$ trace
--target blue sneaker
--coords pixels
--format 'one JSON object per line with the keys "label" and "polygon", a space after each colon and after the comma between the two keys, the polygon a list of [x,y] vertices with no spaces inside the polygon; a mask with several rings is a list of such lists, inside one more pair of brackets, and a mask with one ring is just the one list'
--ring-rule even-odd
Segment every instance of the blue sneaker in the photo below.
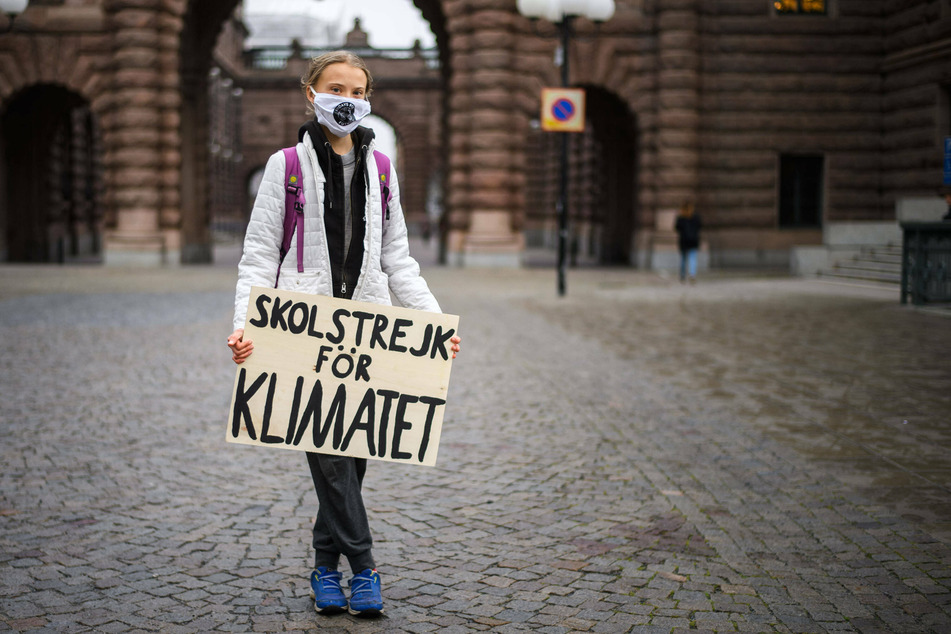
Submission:
{"label": "blue sneaker", "polygon": [[357,574],[350,580],[350,586],[351,594],[349,604],[349,614],[364,616],[377,616],[382,613],[383,607],[380,576],[376,570],[368,568]]}
{"label": "blue sneaker", "polygon": [[319,567],[311,574],[311,585],[315,603],[315,608],[318,613],[327,614],[339,613],[345,610],[348,604],[341,588],[341,574],[336,570],[331,570],[325,567]]}

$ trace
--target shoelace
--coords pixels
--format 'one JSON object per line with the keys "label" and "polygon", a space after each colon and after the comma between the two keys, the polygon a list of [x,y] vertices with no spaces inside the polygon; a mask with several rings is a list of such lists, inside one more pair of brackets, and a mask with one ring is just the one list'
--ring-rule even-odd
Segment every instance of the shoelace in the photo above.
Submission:
{"label": "shoelace", "polygon": [[333,590],[342,591],[341,588],[340,579],[339,575],[334,575],[329,572],[323,575],[318,574],[318,578],[324,591]]}
{"label": "shoelace", "polygon": [[367,593],[372,593],[372,578],[360,577],[362,578],[355,578],[351,583],[351,596]]}

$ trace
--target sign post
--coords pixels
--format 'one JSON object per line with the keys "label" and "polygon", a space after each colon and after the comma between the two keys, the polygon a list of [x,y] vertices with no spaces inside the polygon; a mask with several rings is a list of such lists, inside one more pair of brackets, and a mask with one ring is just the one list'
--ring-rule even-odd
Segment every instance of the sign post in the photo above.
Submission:
{"label": "sign post", "polygon": [[[568,184],[568,132],[584,132],[585,118],[585,93],[583,89],[561,88],[547,88],[542,90],[541,123],[543,131],[562,132],[560,160],[560,182],[557,212],[559,232],[558,237],[558,292],[562,297],[566,291],[566,276],[568,225],[567,192]],[[567,60],[563,64],[563,81],[567,82]]]}
{"label": "sign post", "polygon": [[951,186],[951,137],[945,137],[944,142],[944,159],[943,182],[944,186]]}
{"label": "sign post", "polygon": [[435,465],[452,362],[451,340],[458,328],[457,316],[352,301],[276,289],[252,287],[244,337],[254,342],[254,353],[237,368],[226,435],[227,442],[375,459],[430,466]]}

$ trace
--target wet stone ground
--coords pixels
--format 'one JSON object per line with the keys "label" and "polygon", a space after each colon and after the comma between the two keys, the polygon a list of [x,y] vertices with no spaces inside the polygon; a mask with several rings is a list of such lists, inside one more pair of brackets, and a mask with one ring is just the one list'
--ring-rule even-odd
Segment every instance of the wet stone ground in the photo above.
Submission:
{"label": "wet stone ground", "polygon": [[387,612],[380,620],[317,616],[309,596],[310,528],[317,504],[301,452],[230,445],[223,441],[234,369],[224,342],[230,328],[234,272],[228,267],[148,271],[0,266],[0,436],[0,630],[61,632],[506,631],[577,632],[947,632],[951,626],[951,316],[898,306],[897,292],[777,278],[708,275],[695,288],[633,271],[572,271],[567,298],[557,298],[551,271],[428,270],[427,277],[446,311],[460,314],[464,348],[455,366],[436,468],[370,462],[365,491]]}

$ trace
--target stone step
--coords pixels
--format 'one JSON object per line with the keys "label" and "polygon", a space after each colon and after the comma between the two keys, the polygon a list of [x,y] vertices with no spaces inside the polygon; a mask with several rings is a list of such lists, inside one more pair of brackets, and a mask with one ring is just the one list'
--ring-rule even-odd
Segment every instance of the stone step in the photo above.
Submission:
{"label": "stone step", "polygon": [[855,259],[860,260],[868,260],[880,262],[886,262],[901,265],[901,254],[900,250],[895,253],[874,251],[864,252],[856,256]]}
{"label": "stone step", "polygon": [[833,266],[833,270],[866,270],[879,272],[900,273],[901,269],[901,262],[891,262],[868,259],[861,259],[857,258],[852,260],[838,262]]}
{"label": "stone step", "polygon": [[901,285],[901,247],[893,244],[883,245],[870,245],[862,247],[859,254],[838,261],[829,268],[818,271],[818,277],[832,280],[836,279],[880,285]]}
{"label": "stone step", "polygon": [[821,271],[817,274],[821,278],[834,278],[854,280],[860,280],[879,284],[900,285],[901,281],[900,271],[896,273],[868,270],[839,268],[830,270]]}

